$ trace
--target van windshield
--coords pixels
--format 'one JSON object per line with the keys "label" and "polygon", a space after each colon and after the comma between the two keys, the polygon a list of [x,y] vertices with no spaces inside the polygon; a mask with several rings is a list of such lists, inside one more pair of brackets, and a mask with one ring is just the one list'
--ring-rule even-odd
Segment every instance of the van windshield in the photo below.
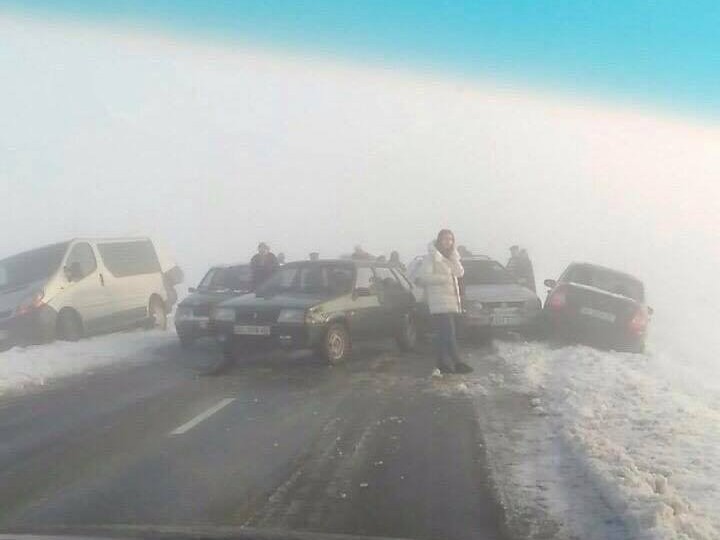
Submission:
{"label": "van windshield", "polygon": [[15,255],[0,261],[0,293],[7,292],[21,288],[28,284],[48,278],[59,268],[68,246],[67,242],[52,245]]}

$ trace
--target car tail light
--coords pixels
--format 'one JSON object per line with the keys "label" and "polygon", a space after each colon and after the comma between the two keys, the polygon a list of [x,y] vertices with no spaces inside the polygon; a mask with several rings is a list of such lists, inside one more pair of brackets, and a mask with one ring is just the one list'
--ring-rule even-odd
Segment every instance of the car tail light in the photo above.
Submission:
{"label": "car tail light", "polygon": [[564,286],[559,286],[552,292],[550,297],[548,300],[548,304],[551,309],[558,310],[566,308],[567,302],[566,290]]}
{"label": "car tail light", "polygon": [[39,291],[34,294],[30,300],[20,305],[17,309],[16,314],[19,315],[25,315],[40,307],[44,304],[43,300],[44,296],[44,291]]}
{"label": "car tail light", "polygon": [[629,328],[632,333],[636,335],[641,335],[646,331],[649,320],[649,316],[648,311],[643,307],[639,307],[635,314],[629,323]]}

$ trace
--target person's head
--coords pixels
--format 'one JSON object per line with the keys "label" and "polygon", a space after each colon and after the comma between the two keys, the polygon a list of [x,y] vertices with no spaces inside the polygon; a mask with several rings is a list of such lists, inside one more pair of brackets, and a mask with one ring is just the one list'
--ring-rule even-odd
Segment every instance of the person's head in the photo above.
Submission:
{"label": "person's head", "polygon": [[318,252],[311,252],[309,255],[309,260],[314,261],[318,261],[320,257]]}
{"label": "person's head", "polygon": [[359,245],[355,245],[354,250],[355,253],[363,253],[363,249],[361,245],[357,244]]}
{"label": "person's head", "polygon": [[262,255],[267,255],[270,251],[270,249],[268,245],[264,242],[260,242],[258,246],[258,253]]}
{"label": "person's head", "polygon": [[510,247],[510,252],[512,257],[513,256],[514,257],[519,255],[519,249],[520,249],[518,245],[514,245]]}
{"label": "person's head", "polygon": [[392,251],[389,259],[392,262],[399,262],[400,258],[398,251]]}
{"label": "person's head", "polygon": [[528,256],[528,253],[526,249],[521,249],[519,252],[519,256],[525,258],[529,257]]}
{"label": "person's head", "polygon": [[435,245],[438,250],[444,255],[446,255],[452,252],[455,246],[455,239],[454,234],[451,230],[447,229],[443,229],[438,233]]}
{"label": "person's head", "polygon": [[282,252],[277,255],[277,257],[278,263],[283,264],[285,261],[285,254]]}

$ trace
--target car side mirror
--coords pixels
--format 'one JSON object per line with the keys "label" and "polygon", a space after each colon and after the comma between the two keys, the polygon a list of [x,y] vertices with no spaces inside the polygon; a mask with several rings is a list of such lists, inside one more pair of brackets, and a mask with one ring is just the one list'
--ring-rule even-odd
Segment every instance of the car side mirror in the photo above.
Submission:
{"label": "car side mirror", "polygon": [[193,293],[197,292],[197,289],[194,287],[189,287],[188,290],[189,293]]}
{"label": "car side mirror", "polygon": [[69,282],[79,281],[82,277],[82,270],[79,262],[72,262],[72,263],[64,268],[65,274]]}
{"label": "car side mirror", "polygon": [[552,279],[547,279],[545,280],[544,281],[544,285],[549,288],[551,289],[556,287],[557,285],[557,281]]}
{"label": "car side mirror", "polygon": [[367,297],[371,296],[371,292],[369,288],[365,287],[358,287],[354,289],[354,297]]}

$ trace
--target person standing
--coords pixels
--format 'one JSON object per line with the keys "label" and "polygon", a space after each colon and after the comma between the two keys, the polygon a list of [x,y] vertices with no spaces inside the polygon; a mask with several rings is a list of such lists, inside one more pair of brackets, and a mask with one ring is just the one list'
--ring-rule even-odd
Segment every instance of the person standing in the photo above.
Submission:
{"label": "person standing", "polygon": [[536,285],[533,265],[530,259],[526,249],[521,249],[519,255],[519,267],[517,273],[518,279],[521,284],[536,293]]}
{"label": "person standing", "polygon": [[454,233],[447,229],[443,229],[438,234],[437,239],[428,246],[428,253],[423,260],[417,280],[425,289],[425,295],[431,315],[435,339],[437,359],[437,368],[443,373],[469,373],[473,368],[461,361],[456,338],[456,317],[462,310],[460,291],[458,280],[464,275],[464,269],[460,261],[460,257],[455,247]]}
{"label": "person standing", "polygon": [[318,261],[320,260],[320,256],[319,252],[311,252],[309,255],[309,260],[312,261]]}
{"label": "person standing", "polygon": [[506,268],[514,277],[519,278],[518,272],[520,265],[520,258],[519,253],[520,249],[518,245],[514,245],[509,248],[511,255],[506,265]]}
{"label": "person standing", "polygon": [[390,255],[389,261],[389,265],[392,267],[398,268],[404,272],[406,269],[405,265],[402,262],[398,251],[392,251]]}
{"label": "person standing", "polygon": [[265,242],[261,242],[258,246],[258,253],[253,256],[250,263],[252,276],[253,288],[255,290],[266,281],[279,265],[277,258],[270,250],[270,248]]}

